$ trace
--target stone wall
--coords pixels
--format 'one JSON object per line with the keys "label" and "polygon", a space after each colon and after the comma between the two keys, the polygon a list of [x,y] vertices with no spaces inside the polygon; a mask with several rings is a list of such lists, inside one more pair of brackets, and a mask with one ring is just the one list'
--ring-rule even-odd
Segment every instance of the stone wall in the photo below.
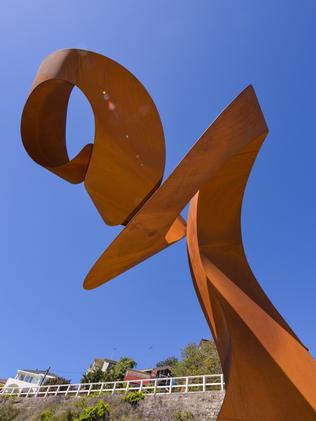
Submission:
{"label": "stone wall", "polygon": [[[177,394],[164,395],[146,396],[144,400],[140,402],[136,408],[132,408],[131,405],[123,401],[120,395],[102,397],[103,400],[110,405],[111,411],[111,420],[138,421],[167,421],[172,420],[176,413],[180,411],[188,411],[193,414],[194,420],[201,421],[208,421],[215,420],[221,406],[224,396],[224,392],[209,392],[205,393]],[[83,398],[67,398],[60,396],[56,397],[42,398],[16,398],[4,399],[0,404],[0,409],[7,405],[15,409],[18,413],[14,420],[17,421],[23,421],[27,420],[34,421],[40,420],[42,412],[49,410],[55,415],[55,419],[60,420],[67,420],[66,413],[82,404],[89,406],[93,405],[102,398],[95,397]]]}
{"label": "stone wall", "polygon": [[158,395],[154,397],[149,397],[139,404],[139,410],[141,419],[152,418],[158,421],[165,421],[171,419],[177,411],[189,411],[194,415],[194,419],[203,421],[216,420],[216,417],[221,407],[224,396],[224,392],[210,392],[208,393],[174,394],[166,395]]}

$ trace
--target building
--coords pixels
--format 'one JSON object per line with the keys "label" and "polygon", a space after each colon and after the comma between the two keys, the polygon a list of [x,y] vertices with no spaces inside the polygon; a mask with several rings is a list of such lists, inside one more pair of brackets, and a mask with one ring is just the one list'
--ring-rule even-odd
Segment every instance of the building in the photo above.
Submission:
{"label": "building", "polygon": [[32,386],[39,386],[43,383],[44,379],[58,378],[58,376],[52,373],[47,373],[47,370],[39,370],[37,369],[33,370],[25,369],[17,370],[17,375],[13,378],[8,378],[4,386],[6,388],[25,388],[29,389]]}
{"label": "building", "polygon": [[[168,366],[160,366],[162,367],[157,367],[139,370],[133,369],[128,369],[126,372],[124,379],[125,381],[140,380],[149,380],[155,378],[167,378],[171,377],[171,368]],[[144,385],[147,382],[143,382]]]}
{"label": "building", "polygon": [[201,339],[199,344],[198,347],[200,350],[204,345],[212,343],[211,342],[211,340],[207,339]]}
{"label": "building", "polygon": [[149,380],[151,379],[151,375],[148,373],[141,370],[132,369],[128,369],[125,374],[124,379],[124,381],[129,381],[132,386],[139,386],[139,382],[133,383],[133,380],[143,380],[143,385],[147,385]]}
{"label": "building", "polygon": [[163,366],[161,366],[151,369],[151,377],[154,378],[167,378],[172,376],[171,371],[171,367],[167,365]]}
{"label": "building", "polygon": [[[134,380],[143,380],[143,385],[147,384],[146,380],[149,380],[155,378],[166,378],[171,377],[171,366],[160,366],[162,367],[157,367],[139,370],[135,369],[127,369],[124,377],[124,381],[128,381],[132,382]],[[117,361],[111,359],[103,358],[94,358],[93,362],[86,371],[86,374],[99,369],[105,372],[107,371],[117,364]],[[139,382],[136,383],[139,384]]]}
{"label": "building", "polygon": [[87,374],[92,371],[99,369],[105,372],[117,364],[117,361],[109,359],[103,358],[94,358],[94,360],[93,362],[86,371],[86,375]]}

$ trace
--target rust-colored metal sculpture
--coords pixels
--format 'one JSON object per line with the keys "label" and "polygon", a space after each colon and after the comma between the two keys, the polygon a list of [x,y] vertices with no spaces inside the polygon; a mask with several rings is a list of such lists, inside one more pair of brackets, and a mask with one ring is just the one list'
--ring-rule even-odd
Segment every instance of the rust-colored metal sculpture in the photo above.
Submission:
{"label": "rust-colored metal sculpture", "polygon": [[[240,223],[241,204],[248,176],[261,145],[268,131],[253,88],[249,86],[226,108],[205,132],[161,186],[165,157],[163,129],[155,105],[142,85],[123,67],[107,58],[91,52],[79,50],[63,50],[50,55],[41,65],[23,112],[21,129],[24,146],[32,158],[39,164],[73,184],[84,181],[87,190],[105,222],[110,225],[123,224],[125,228],[101,256],[85,278],[84,287],[88,289],[97,287],[182,238],[186,235],[190,265],[196,291],[219,352],[226,383],[226,395],[218,420],[304,421],[316,419],[316,364],[312,357],[271,303],[255,279],[247,262],[243,247]],[[95,143],[86,145],[74,159],[69,160],[65,140],[67,104],[73,86],[80,88],[90,102],[95,118]],[[179,212],[191,201],[187,227]]]}

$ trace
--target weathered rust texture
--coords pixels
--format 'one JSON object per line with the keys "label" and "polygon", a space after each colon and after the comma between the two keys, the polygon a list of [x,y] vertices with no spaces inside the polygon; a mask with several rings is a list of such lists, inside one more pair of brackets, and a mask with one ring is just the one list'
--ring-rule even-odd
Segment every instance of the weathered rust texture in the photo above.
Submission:
{"label": "weathered rust texture", "polygon": [[[162,185],[165,157],[165,144],[160,118],[152,99],[137,79],[119,64],[98,54],[81,50],[62,50],[47,57],[39,69],[23,112],[21,128],[23,142],[27,151],[36,162],[69,182],[84,184],[95,205],[105,222],[110,225],[122,224],[126,226],[95,263],[85,279],[84,288],[91,289],[97,287],[186,236],[190,266],[196,291],[219,352],[226,383],[226,395],[218,420],[304,421],[316,420],[316,363],[268,298],[256,280],[248,264],[243,247],[240,222],[243,196],[250,171],[268,130],[253,88],[249,86],[217,117]],[[68,100],[73,86],[80,88],[90,103],[95,117],[95,138],[93,144],[87,144],[74,159],[69,160],[66,146],[65,131]],[[187,226],[180,213],[191,199]]]}
{"label": "weathered rust texture", "polygon": [[[61,50],[48,56],[40,66],[22,114],[21,130],[24,146],[32,158],[39,164],[70,182],[77,183],[84,181],[87,190],[105,222],[110,225],[124,224],[133,215],[143,202],[160,184],[163,175],[165,160],[165,146],[163,130],[158,112],[147,91],[135,77],[119,64],[99,54],[80,50]],[[69,161],[66,146],[65,131],[68,100],[74,86],[78,87],[86,97],[91,105],[95,120],[95,133],[94,144],[88,144],[73,160]]]}

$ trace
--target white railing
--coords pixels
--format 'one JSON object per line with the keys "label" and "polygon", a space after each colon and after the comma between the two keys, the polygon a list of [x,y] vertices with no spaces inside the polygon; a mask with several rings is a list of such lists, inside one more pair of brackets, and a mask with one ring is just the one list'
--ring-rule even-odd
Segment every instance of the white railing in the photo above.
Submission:
{"label": "white railing", "polygon": [[0,392],[0,396],[37,397],[44,397],[61,395],[68,396],[87,396],[91,394],[96,395],[126,393],[133,391],[140,391],[150,395],[177,393],[190,393],[216,391],[224,391],[224,382],[222,373],[217,375],[202,375],[182,377],[173,377],[149,379],[108,382],[71,384],[49,385],[22,387],[4,387]]}

